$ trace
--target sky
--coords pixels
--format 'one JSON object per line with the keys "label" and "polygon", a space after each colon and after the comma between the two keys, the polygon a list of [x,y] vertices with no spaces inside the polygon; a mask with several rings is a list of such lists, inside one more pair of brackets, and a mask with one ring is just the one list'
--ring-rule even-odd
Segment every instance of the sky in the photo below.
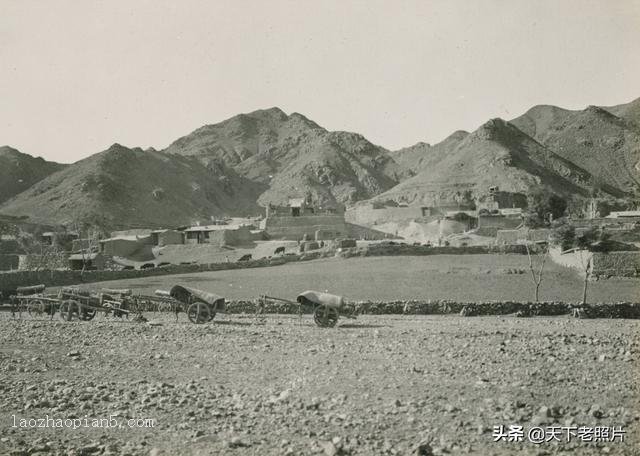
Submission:
{"label": "sky", "polygon": [[163,148],[202,125],[216,123],[237,114],[277,106],[287,113],[300,112],[327,129],[359,132],[374,143],[393,150],[422,141],[434,144],[460,128],[471,132],[492,117],[512,119],[536,104],[551,104],[571,109],[626,103],[640,96],[640,0],[462,0],[382,1],[372,0],[166,1],[156,0],[64,1],[0,0],[0,145],[9,145],[26,153],[67,164],[101,151],[116,142],[130,146]]}

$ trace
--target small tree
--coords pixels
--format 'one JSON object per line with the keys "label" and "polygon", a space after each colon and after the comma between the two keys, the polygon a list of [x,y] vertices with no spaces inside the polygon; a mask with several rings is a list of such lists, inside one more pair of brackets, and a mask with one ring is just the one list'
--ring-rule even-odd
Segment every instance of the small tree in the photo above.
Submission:
{"label": "small tree", "polygon": [[582,305],[586,304],[589,278],[592,272],[592,252],[607,252],[612,249],[612,245],[609,234],[604,229],[597,227],[592,227],[581,233],[576,233],[575,227],[570,224],[566,223],[559,226],[555,229],[553,238],[555,243],[560,246],[563,251],[573,249],[582,266],[582,270],[584,275],[583,282]]}
{"label": "small tree", "polygon": [[99,249],[99,241],[102,237],[103,230],[99,224],[98,220],[93,218],[77,218],[70,226],[78,235],[79,250],[78,252],[81,256],[83,266],[81,272],[81,276],[85,271],[91,262],[91,258]]}
{"label": "small tree", "polygon": [[[529,268],[531,275],[531,277],[535,287],[535,302],[539,302],[539,289],[542,281],[544,268],[549,253],[550,247],[548,242],[538,244],[527,240],[525,244],[529,262]],[[536,259],[534,261],[534,254]]]}

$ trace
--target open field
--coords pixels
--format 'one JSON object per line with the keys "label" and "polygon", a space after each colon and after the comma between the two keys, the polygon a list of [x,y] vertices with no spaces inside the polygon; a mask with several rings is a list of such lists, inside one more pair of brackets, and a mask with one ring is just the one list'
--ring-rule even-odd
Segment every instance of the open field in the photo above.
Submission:
{"label": "open field", "polygon": [[[354,300],[441,299],[464,301],[507,300],[532,301],[534,294],[526,255],[495,255],[438,255],[414,257],[375,257],[340,259],[335,258],[293,263],[275,267],[220,271],[104,282],[86,285],[91,288],[109,287],[132,288],[136,292],[152,293],[157,289],[167,289],[178,282],[211,291],[231,299],[250,299],[263,294],[292,298],[299,292],[307,289],[328,290]],[[582,296],[582,280],[576,271],[559,266],[548,259],[540,292],[540,300],[578,302]],[[610,280],[590,282],[588,302],[637,301],[640,296],[640,279]],[[508,273],[518,269],[525,270],[523,274]]]}
{"label": "open field", "polygon": [[[637,378],[640,374],[640,323],[635,320],[581,320],[565,317],[556,318],[364,316],[329,331],[315,327],[310,318],[272,315],[259,324],[249,317],[228,316],[208,325],[193,325],[166,317],[160,326],[100,320],[90,322],[0,321],[0,397],[1,425],[0,454],[50,454],[209,455],[213,454],[290,455],[464,454],[489,455],[597,454],[636,455],[640,452],[638,429],[640,414]],[[626,440],[586,445],[577,441],[534,444],[492,441],[493,426],[521,425],[525,428],[553,426],[625,426]],[[19,424],[21,418],[88,418],[88,428],[12,428],[14,416]],[[112,414],[122,428],[91,428],[93,418],[108,418]],[[154,427],[128,428],[128,419],[154,418]],[[430,442],[432,452],[415,452],[419,442]]]}

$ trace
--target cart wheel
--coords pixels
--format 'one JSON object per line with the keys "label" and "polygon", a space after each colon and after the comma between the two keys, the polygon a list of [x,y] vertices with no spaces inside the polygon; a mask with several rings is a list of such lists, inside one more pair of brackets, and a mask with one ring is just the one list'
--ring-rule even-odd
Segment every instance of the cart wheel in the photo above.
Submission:
{"label": "cart wheel", "polygon": [[158,304],[156,311],[159,312],[171,312],[173,309],[171,303],[166,302],[162,302]]}
{"label": "cart wheel", "polygon": [[31,317],[38,317],[45,313],[46,309],[44,302],[38,299],[35,299],[28,302],[27,307],[28,312]]}
{"label": "cart wheel", "polygon": [[60,315],[63,320],[70,321],[79,317],[79,306],[77,301],[71,300],[67,300],[62,302],[60,306]]}
{"label": "cart wheel", "polygon": [[316,324],[320,327],[334,327],[338,320],[339,316],[337,311],[335,308],[321,305],[318,305],[314,311],[314,320]]}
{"label": "cart wheel", "polygon": [[83,306],[80,311],[79,314],[79,319],[83,321],[91,321],[95,316],[97,312],[98,311],[94,308],[88,308]]}
{"label": "cart wheel", "polygon": [[214,317],[211,317],[211,313],[209,305],[201,302],[197,302],[190,305],[187,310],[187,316],[191,322],[197,324],[201,324],[210,321]]}

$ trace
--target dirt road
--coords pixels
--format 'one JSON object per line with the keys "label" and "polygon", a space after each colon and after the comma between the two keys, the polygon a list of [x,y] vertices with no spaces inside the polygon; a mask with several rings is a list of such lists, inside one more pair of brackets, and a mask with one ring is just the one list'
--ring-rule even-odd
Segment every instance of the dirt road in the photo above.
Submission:
{"label": "dirt road", "polygon": [[[269,316],[262,323],[245,316],[218,316],[215,324],[193,325],[161,318],[159,326],[100,320],[91,322],[0,321],[0,425],[0,454],[166,454],[336,455],[415,454],[543,455],[574,449],[571,454],[639,454],[638,428],[640,417],[638,387],[640,352],[639,321],[558,318],[365,316],[328,331],[315,327],[309,317]],[[537,444],[527,443],[528,428],[552,426],[623,426],[626,431],[625,442],[582,443],[577,440]],[[47,416],[53,420],[88,419],[76,428],[20,428],[20,419],[43,419]],[[522,425],[525,433],[524,443],[493,441],[493,426]],[[121,428],[92,428],[94,417],[106,424],[111,417]],[[142,427],[129,428],[129,419]],[[143,419],[156,420],[152,428]]]}

